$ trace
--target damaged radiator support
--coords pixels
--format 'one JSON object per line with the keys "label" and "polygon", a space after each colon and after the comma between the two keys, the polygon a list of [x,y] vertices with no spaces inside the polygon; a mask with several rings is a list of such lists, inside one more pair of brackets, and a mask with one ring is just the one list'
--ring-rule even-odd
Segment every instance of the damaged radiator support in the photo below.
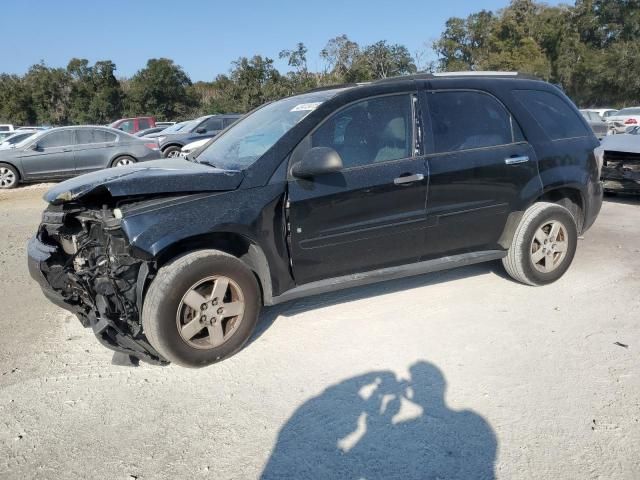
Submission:
{"label": "damaged radiator support", "polygon": [[120,228],[120,222],[106,206],[99,210],[89,210],[79,207],[74,209],[50,207],[43,213],[43,222],[38,233],[38,240],[56,249],[42,267],[42,272],[55,292],[62,297],[64,307],[76,314],[85,327],[91,326],[96,336],[101,343],[114,351],[133,356],[155,364],[167,364],[148,342],[142,331],[140,316],[143,290],[150,273],[149,264],[131,255],[130,248]]}
{"label": "damaged radiator support", "polygon": [[606,151],[604,155],[604,163],[602,169],[602,178],[606,190],[621,191],[623,190],[632,193],[640,193],[640,153],[633,153],[610,151]]}

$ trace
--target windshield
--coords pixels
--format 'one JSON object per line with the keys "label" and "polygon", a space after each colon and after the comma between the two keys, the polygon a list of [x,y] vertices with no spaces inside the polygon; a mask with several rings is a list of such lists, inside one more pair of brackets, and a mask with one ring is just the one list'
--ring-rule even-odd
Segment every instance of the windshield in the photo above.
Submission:
{"label": "windshield", "polygon": [[220,168],[233,170],[244,169],[250,166],[268,150],[287,132],[322,103],[335,95],[338,89],[310,93],[283,99],[267,105],[240,120],[199,153],[196,160],[201,163],[206,163]]}
{"label": "windshield", "polygon": [[171,126],[163,130],[162,129],[162,133],[175,133],[179,131],[184,129],[188,130],[189,128],[193,128],[198,122],[197,118],[196,120],[187,121],[178,123]]}
{"label": "windshield", "polygon": [[22,140],[18,143],[15,144],[16,148],[20,148],[26,146],[26,144],[31,142],[41,137],[45,134],[49,132],[45,131],[37,131],[39,132],[34,132],[33,134]]}

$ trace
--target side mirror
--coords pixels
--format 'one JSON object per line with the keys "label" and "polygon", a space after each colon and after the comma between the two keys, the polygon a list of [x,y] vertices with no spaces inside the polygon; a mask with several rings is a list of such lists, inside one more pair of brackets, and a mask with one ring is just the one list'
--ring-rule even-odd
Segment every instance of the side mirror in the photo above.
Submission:
{"label": "side mirror", "polygon": [[334,149],[325,147],[315,147],[307,151],[300,162],[296,163],[292,169],[292,173],[295,177],[304,178],[309,178],[324,174],[333,173],[337,172],[343,169],[343,163],[341,157]]}
{"label": "side mirror", "polygon": [[36,142],[34,143],[28,147],[30,150],[37,151],[40,149],[38,142]]}
{"label": "side mirror", "polygon": [[201,134],[202,134],[206,133],[206,129],[204,127],[200,127],[196,129],[196,133]]}

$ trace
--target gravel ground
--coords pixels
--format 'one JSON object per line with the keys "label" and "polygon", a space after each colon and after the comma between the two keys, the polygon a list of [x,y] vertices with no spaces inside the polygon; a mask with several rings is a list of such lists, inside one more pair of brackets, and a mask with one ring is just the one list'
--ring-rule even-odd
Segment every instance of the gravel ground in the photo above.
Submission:
{"label": "gravel ground", "polygon": [[200,370],[142,365],[137,368],[110,365],[111,355],[70,315],[48,303],[26,273],[25,244],[40,219],[42,187],[0,193],[0,258],[3,299],[0,332],[0,479],[64,479],[77,478],[142,479],[209,478],[216,479],[289,478],[575,478],[640,479],[640,377],[638,373],[640,342],[640,201],[616,197],[608,199],[595,226],[580,243],[573,267],[560,282],[540,289],[523,286],[506,279],[498,263],[476,266],[306,299],[266,310],[255,338],[240,354],[218,365]]}

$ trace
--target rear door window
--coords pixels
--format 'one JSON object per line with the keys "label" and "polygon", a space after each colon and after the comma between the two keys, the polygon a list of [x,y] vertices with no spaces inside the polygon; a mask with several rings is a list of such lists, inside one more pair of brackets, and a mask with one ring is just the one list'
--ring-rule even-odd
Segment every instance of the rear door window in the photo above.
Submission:
{"label": "rear door window", "polygon": [[449,152],[506,145],[522,140],[522,135],[518,127],[514,133],[515,124],[510,114],[499,101],[490,95],[476,91],[435,91],[428,94],[429,110],[432,124],[434,139],[434,149],[435,153]]}
{"label": "rear door window", "polygon": [[145,118],[141,118],[139,119],[138,120],[138,130],[143,130],[151,127],[149,119]]}
{"label": "rear door window", "polygon": [[585,127],[584,123],[575,110],[563,99],[557,95],[549,92],[536,90],[514,90],[513,93],[516,98],[527,110],[533,117],[551,140],[558,140],[572,138],[583,137],[592,135],[592,132]]}
{"label": "rear door window", "polygon": [[218,118],[213,117],[206,120],[201,124],[199,128],[205,128],[206,132],[217,131],[222,130],[223,128],[223,120],[220,118]]}

